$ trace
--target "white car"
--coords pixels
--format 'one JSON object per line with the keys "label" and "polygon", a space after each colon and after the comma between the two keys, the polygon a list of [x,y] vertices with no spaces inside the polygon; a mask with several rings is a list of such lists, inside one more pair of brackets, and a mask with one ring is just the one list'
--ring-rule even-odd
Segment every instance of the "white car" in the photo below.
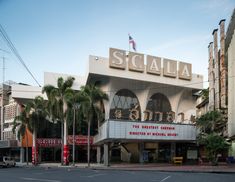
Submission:
{"label": "white car", "polygon": [[14,167],[16,165],[15,161],[12,157],[4,156],[0,156],[0,166],[7,167]]}

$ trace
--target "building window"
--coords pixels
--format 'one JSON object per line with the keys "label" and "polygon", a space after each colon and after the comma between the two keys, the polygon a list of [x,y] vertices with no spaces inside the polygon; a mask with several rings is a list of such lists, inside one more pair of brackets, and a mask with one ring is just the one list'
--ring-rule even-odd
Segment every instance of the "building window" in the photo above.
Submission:
{"label": "building window", "polygon": [[138,99],[134,93],[129,90],[125,89],[121,89],[123,90],[118,91],[114,97],[110,108],[110,119],[130,120],[137,121],[141,119],[141,115],[139,102]]}
{"label": "building window", "polygon": [[164,122],[168,121],[169,122],[173,122],[175,118],[175,114],[176,113],[172,112],[170,103],[167,97],[164,95],[160,93],[155,93],[157,94],[152,95],[150,99],[148,101],[145,113],[145,120],[152,121],[160,122]]}

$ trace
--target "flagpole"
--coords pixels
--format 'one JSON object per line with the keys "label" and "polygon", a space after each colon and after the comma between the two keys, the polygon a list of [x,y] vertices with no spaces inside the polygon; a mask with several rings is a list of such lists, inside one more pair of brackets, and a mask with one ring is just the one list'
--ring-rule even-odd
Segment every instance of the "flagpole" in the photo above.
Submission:
{"label": "flagpole", "polygon": [[130,51],[130,42],[129,38],[130,34],[128,32],[128,39],[129,49],[129,53]]}

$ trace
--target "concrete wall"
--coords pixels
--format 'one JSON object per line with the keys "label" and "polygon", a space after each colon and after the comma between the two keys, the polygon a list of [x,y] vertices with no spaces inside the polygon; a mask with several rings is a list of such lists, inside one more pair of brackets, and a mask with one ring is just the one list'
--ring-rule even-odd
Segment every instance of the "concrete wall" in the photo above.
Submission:
{"label": "concrete wall", "polygon": [[127,162],[139,162],[139,152],[138,143],[129,143],[125,144],[125,147],[129,150],[130,154],[128,154],[128,152],[122,148],[121,151],[121,160]]}
{"label": "concrete wall", "polygon": [[49,84],[55,86],[57,86],[57,81],[59,77],[61,77],[65,79],[66,80],[68,76],[73,76],[75,79],[72,89],[76,90],[80,90],[80,87],[83,85],[85,85],[85,81],[86,81],[84,77],[79,76],[75,75],[64,74],[60,73],[44,72],[44,85],[48,85]]}
{"label": "concrete wall", "polygon": [[[197,116],[196,115],[196,99],[192,94],[192,89],[161,84],[132,80],[120,78],[112,77],[110,77],[108,83],[107,81],[103,87],[103,88],[107,93],[109,96],[109,101],[104,103],[105,107],[105,119],[109,119],[109,109],[113,100],[113,98],[118,91],[122,89],[127,89],[134,93],[138,99],[139,101],[141,113],[141,119],[143,122],[144,118],[144,112],[146,109],[147,103],[151,96],[157,93],[161,93],[167,97],[171,105],[172,111],[174,111],[176,116],[175,121],[177,124],[178,122],[185,123],[189,123],[189,122],[191,115]],[[177,115],[182,112],[185,114],[185,122],[181,122],[181,117]]]}
{"label": "concrete wall", "polygon": [[185,87],[190,88],[199,89],[203,88],[203,76],[198,74],[192,74],[192,79],[190,80],[185,80],[176,78],[172,78],[164,76],[160,76],[146,73],[146,69],[145,68],[143,73],[138,72],[130,71],[126,68],[125,70],[110,68],[109,65],[109,59],[107,58],[94,56],[90,56],[89,61],[89,74],[93,74],[116,77],[121,78],[137,80],[142,81],[146,81],[156,83],[160,83],[164,84],[166,83],[170,85],[179,86],[179,85]]}
{"label": "concrete wall", "polygon": [[229,137],[234,136],[235,134],[235,93],[234,95],[235,91],[235,29],[227,52],[228,60],[228,133]]}

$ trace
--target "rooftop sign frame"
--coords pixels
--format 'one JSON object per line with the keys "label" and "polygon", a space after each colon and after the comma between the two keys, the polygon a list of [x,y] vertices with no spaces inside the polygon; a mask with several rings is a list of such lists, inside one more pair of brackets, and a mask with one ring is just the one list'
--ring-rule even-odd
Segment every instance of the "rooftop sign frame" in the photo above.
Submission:
{"label": "rooftop sign frame", "polygon": [[109,53],[109,67],[115,69],[126,70],[128,66],[128,71],[140,72],[138,73],[143,73],[146,71],[147,74],[150,74],[158,76],[163,76],[173,78],[177,78],[179,79],[191,81],[192,77],[192,65],[189,63],[182,62],[169,59],[163,58],[147,55],[146,62],[147,63],[145,66],[145,55],[143,54],[138,53],[134,52],[128,52],[128,54],[127,55],[127,51],[118,49],[110,48]]}

